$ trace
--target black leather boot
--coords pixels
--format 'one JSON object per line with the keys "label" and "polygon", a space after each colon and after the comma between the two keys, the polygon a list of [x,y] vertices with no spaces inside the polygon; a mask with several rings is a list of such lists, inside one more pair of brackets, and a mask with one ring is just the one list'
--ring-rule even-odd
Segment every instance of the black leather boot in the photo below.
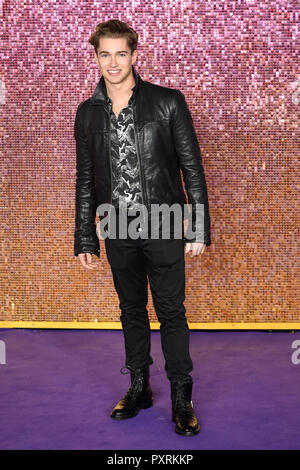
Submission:
{"label": "black leather boot", "polygon": [[117,404],[113,409],[110,416],[115,419],[125,419],[133,417],[137,415],[140,409],[145,408],[151,407],[153,403],[153,399],[152,392],[149,382],[149,366],[142,369],[129,369],[131,377],[131,385],[129,389],[125,395]]}
{"label": "black leather boot", "polygon": [[171,389],[172,411],[172,420],[176,423],[175,430],[178,434],[189,436],[195,435],[199,433],[200,427],[196,416],[193,409],[193,404],[191,400],[192,391],[193,383],[190,377],[179,377],[171,381]]}

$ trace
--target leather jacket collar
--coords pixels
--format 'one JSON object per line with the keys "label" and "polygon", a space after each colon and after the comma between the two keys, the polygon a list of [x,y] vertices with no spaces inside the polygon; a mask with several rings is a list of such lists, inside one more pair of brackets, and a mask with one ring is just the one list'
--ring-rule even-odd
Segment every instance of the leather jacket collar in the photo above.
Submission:
{"label": "leather jacket collar", "polygon": [[[97,105],[101,104],[104,105],[108,103],[109,97],[108,98],[105,82],[103,75],[102,76],[97,85],[95,89],[93,94],[90,99],[89,102],[90,105]],[[143,81],[140,76],[136,71],[133,65],[132,64],[132,69],[135,80],[136,85],[132,88],[134,97],[136,96],[138,92]]]}

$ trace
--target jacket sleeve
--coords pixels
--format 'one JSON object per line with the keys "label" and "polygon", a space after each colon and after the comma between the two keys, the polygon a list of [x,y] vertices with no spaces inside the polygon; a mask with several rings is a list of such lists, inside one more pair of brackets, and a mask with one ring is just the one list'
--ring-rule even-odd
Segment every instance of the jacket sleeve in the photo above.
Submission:
{"label": "jacket sleeve", "polygon": [[[184,182],[188,197],[188,202],[191,208],[191,217],[192,227],[188,226],[186,242],[201,242],[207,245],[211,245],[210,230],[210,220],[207,188],[202,161],[200,149],[193,123],[192,117],[183,94],[180,90],[174,88],[174,97],[172,115],[172,131],[176,152],[183,175]],[[190,234],[190,238],[188,234],[191,227],[195,235]]]}
{"label": "jacket sleeve", "polygon": [[99,239],[96,232],[96,225],[95,221],[96,213],[96,195],[94,179],[94,168],[92,158],[87,146],[87,139],[83,132],[80,114],[81,103],[77,109],[74,126],[74,136],[76,143],[76,184],[75,207],[75,221],[74,244],[74,255],[77,256],[81,253],[90,253],[100,257],[100,246]]}

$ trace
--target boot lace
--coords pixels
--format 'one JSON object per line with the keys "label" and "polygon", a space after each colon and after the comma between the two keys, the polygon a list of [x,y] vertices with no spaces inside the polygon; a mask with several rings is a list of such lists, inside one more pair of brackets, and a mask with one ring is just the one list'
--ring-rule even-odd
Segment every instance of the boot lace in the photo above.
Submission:
{"label": "boot lace", "polygon": [[174,408],[181,418],[190,418],[193,414],[193,407],[192,402],[187,399],[183,385],[185,383],[190,383],[190,379],[188,378],[179,378],[176,383],[175,395],[175,399],[173,395],[173,398]]}
{"label": "boot lace", "polygon": [[[121,374],[126,375],[131,372],[135,373],[133,375],[133,380],[129,389],[126,394],[124,398],[128,399],[128,404],[134,406],[135,406],[135,401],[139,394],[142,390],[144,382],[144,373],[142,373],[143,369],[137,369],[133,370],[125,366],[120,369]],[[127,372],[123,372],[123,368],[128,370]]]}

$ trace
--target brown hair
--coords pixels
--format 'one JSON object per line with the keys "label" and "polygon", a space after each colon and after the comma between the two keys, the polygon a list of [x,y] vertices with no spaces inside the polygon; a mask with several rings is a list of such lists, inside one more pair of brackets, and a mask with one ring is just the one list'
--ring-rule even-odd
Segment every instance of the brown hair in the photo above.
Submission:
{"label": "brown hair", "polygon": [[137,48],[138,38],[138,34],[124,22],[117,19],[113,19],[98,24],[94,33],[93,32],[88,41],[92,46],[93,44],[96,55],[99,47],[99,38],[104,37],[117,38],[126,37],[128,45],[132,54]]}

